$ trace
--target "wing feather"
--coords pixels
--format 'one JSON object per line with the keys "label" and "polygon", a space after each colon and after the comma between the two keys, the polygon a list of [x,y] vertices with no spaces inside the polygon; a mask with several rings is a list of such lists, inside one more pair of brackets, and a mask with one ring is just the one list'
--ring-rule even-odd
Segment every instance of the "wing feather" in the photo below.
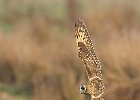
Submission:
{"label": "wing feather", "polygon": [[78,19],[75,24],[75,35],[78,48],[79,51],[78,52],[79,57],[81,58],[84,63],[87,73],[89,79],[95,76],[101,77],[102,76],[101,71],[101,66],[100,62],[96,56],[94,49],[93,44],[91,39],[87,28],[84,22],[82,21],[84,20]]}

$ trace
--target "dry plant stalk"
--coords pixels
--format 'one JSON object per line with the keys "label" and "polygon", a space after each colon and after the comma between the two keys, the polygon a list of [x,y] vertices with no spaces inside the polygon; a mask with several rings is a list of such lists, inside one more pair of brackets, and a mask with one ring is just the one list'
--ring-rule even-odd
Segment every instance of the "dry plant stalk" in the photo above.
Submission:
{"label": "dry plant stalk", "polygon": [[84,63],[85,68],[87,72],[88,80],[89,81],[85,83],[80,85],[80,93],[83,94],[89,95],[91,96],[91,100],[98,99],[98,100],[102,100],[104,98],[100,97],[103,95],[105,87],[103,83],[102,75],[101,70],[101,65],[97,57],[96,56],[93,45],[92,41],[88,32],[88,30],[84,22],[82,21],[84,20],[78,19],[75,24],[75,35],[78,48],[79,52],[78,50],[78,55],[82,60]]}

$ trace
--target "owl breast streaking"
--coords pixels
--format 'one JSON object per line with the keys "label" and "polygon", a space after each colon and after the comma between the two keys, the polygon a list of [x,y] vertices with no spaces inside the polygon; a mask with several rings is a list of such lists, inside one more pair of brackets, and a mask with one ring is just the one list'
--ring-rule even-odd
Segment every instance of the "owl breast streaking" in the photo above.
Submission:
{"label": "owl breast streaking", "polygon": [[78,48],[79,52],[78,50],[78,55],[82,60],[84,63],[85,68],[87,72],[87,74],[89,81],[87,83],[83,84],[82,83],[80,87],[80,91],[83,95],[84,94],[90,95],[93,98],[101,98],[101,97],[104,92],[105,87],[104,86],[102,78],[101,67],[100,61],[98,59],[95,53],[95,52],[92,41],[89,34],[88,30],[84,22],[82,21],[84,20],[78,19],[75,24],[75,33],[76,41]]}

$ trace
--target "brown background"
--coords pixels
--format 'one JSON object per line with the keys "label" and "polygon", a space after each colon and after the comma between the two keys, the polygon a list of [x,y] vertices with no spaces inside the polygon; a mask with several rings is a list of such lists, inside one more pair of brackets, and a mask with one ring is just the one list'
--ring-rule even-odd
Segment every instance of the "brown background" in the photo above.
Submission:
{"label": "brown background", "polygon": [[82,61],[77,54],[78,50],[76,44],[74,34],[74,23],[79,17],[84,19],[85,23],[86,23],[94,43],[96,52],[98,57],[101,62],[102,66],[103,76],[104,82],[106,86],[106,90],[104,96],[105,100],[139,100],[140,96],[140,6],[139,8],[140,0],[0,0],[0,100],[89,100],[89,96],[80,95],[79,90],[80,83],[87,81],[87,78]]}

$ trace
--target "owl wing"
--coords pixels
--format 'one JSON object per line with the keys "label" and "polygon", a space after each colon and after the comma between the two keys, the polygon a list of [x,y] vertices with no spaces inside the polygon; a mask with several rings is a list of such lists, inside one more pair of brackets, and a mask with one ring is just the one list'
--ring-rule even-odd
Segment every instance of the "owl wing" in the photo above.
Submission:
{"label": "owl wing", "polygon": [[78,50],[78,55],[82,60],[84,63],[85,68],[86,68],[88,79],[90,79],[94,77],[100,77],[102,76],[101,71],[101,66],[99,61],[97,57],[96,56],[93,45],[92,41],[88,32],[88,30],[84,22],[82,21],[84,20],[78,19],[75,24],[75,33],[76,41],[78,48],[79,52]]}

